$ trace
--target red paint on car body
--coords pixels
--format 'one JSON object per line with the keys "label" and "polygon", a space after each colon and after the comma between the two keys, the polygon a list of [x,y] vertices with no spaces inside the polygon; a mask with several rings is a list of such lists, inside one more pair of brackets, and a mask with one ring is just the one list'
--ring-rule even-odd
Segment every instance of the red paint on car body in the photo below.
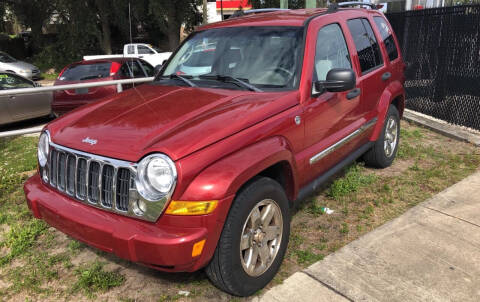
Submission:
{"label": "red paint on car body", "polygon": [[[384,43],[379,46],[385,61],[378,71],[362,75],[353,39],[349,34],[344,35],[362,95],[352,100],[346,100],[346,92],[333,93],[327,92],[312,98],[312,77],[317,32],[322,26],[332,23],[339,24],[344,32],[348,34],[347,20],[354,18],[366,18],[373,24],[373,16],[383,16],[378,11],[359,9],[343,9],[331,14],[321,10],[297,10],[260,14],[233,19],[200,27],[197,31],[215,28],[242,26],[306,26],[303,51],[303,62],[298,90],[257,93],[253,91],[145,84],[82,107],[54,121],[47,126],[53,142],[72,149],[136,163],[147,155],[156,152],[166,153],[175,163],[178,174],[173,200],[220,200],[218,207],[213,213],[202,216],[182,216],[161,215],[158,221],[151,223],[103,211],[72,200],[69,196],[55,191],[43,183],[37,174],[25,183],[25,190],[29,206],[34,215],[73,237],[123,258],[143,263],[160,270],[173,271],[194,271],[206,265],[212,257],[233,199],[238,190],[251,178],[275,164],[280,164],[285,175],[286,192],[291,202],[296,199],[301,188],[349,155],[353,151],[369,141],[375,141],[380,133],[388,107],[394,100],[401,114],[404,106],[403,70],[404,65],[400,52],[397,59],[389,62]],[[376,126],[363,133],[335,152],[331,153],[313,166],[309,162],[310,158],[343,138],[374,118],[378,119]],[[192,259],[191,252],[194,243],[204,239],[207,243],[201,256]],[[385,70],[393,73],[389,81],[380,81],[379,77]],[[87,136],[99,141],[94,145],[84,144],[81,140]],[[381,40],[377,27],[373,26],[377,40]],[[302,121],[296,124],[296,116]]]}

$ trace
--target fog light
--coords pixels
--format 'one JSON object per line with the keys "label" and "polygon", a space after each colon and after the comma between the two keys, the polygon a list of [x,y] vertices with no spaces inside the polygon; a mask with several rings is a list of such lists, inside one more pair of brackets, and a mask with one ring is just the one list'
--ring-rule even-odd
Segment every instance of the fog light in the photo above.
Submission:
{"label": "fog light", "polygon": [[208,214],[214,211],[218,204],[218,200],[214,200],[212,201],[171,201],[165,213],[171,215],[203,215]]}
{"label": "fog light", "polygon": [[134,204],[133,209],[134,214],[138,216],[143,216],[147,209],[147,205],[146,205],[145,201],[141,200],[137,200]]}
{"label": "fog light", "polygon": [[200,255],[201,254],[206,240],[204,239],[194,244],[192,251],[192,257],[195,257]]}

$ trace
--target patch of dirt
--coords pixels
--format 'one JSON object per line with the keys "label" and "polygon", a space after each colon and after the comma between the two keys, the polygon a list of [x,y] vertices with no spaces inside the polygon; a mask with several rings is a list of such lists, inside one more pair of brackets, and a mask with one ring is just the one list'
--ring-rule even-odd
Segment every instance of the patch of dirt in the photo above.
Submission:
{"label": "patch of dirt", "polygon": [[404,160],[396,159],[391,166],[387,169],[369,169],[369,171],[378,176],[385,177],[391,177],[400,175],[403,173],[410,167],[414,164],[414,160],[412,159],[408,159]]}

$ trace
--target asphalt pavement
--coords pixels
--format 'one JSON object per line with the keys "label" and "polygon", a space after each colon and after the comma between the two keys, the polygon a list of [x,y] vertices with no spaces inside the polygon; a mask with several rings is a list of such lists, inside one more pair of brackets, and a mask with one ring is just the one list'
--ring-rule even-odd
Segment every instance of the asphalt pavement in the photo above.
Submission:
{"label": "asphalt pavement", "polygon": [[296,273],[255,300],[264,302],[283,301],[460,301],[480,301],[480,171],[458,183],[411,209],[404,214],[356,240],[304,270]]}

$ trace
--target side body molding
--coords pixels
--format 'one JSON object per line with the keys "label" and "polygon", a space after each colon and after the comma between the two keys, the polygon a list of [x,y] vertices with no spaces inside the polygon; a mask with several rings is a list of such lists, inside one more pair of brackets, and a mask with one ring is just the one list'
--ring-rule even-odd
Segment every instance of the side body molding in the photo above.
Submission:
{"label": "side body molding", "polygon": [[383,128],[384,121],[386,117],[387,112],[390,105],[395,98],[400,97],[400,101],[398,102],[399,110],[400,117],[402,117],[405,104],[405,95],[404,91],[403,86],[400,81],[392,81],[387,87],[384,91],[377,105],[377,111],[378,121],[371,136],[370,140],[373,141],[377,140]]}

